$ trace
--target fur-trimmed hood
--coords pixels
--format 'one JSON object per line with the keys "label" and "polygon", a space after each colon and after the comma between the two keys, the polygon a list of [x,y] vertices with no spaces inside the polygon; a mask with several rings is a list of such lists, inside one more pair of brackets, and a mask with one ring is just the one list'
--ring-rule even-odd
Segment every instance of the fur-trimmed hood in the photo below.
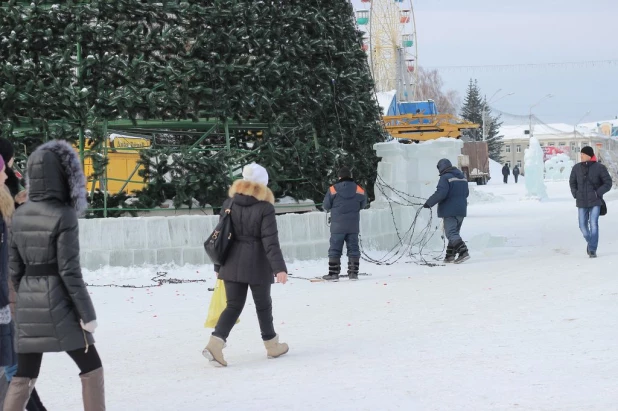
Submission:
{"label": "fur-trimmed hood", "polygon": [[239,194],[252,197],[259,201],[265,201],[270,203],[274,205],[275,202],[274,195],[270,189],[265,185],[245,180],[236,180],[232,185],[229,190],[228,194],[230,198],[234,197],[237,194]]}
{"label": "fur-trimmed hood", "polygon": [[27,168],[27,180],[28,200],[34,202],[41,201],[58,200],[74,207],[78,215],[82,215],[87,208],[87,200],[86,179],[78,156],[74,148],[64,140],[53,140],[38,147],[29,158]]}

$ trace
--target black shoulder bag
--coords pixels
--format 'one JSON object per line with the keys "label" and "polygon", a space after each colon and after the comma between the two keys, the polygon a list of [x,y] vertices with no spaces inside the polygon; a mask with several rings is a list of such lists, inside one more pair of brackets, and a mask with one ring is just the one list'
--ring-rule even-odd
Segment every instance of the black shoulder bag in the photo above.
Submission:
{"label": "black shoulder bag", "polygon": [[214,230],[205,242],[204,247],[206,252],[213,264],[218,265],[223,265],[225,261],[230,248],[235,238],[231,215],[233,202],[232,200],[220,221],[217,225]]}

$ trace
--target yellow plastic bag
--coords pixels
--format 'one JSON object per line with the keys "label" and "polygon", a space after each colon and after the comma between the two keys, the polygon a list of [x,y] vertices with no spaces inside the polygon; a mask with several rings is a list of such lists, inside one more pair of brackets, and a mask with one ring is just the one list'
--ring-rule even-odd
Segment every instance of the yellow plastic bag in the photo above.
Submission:
{"label": "yellow plastic bag", "polygon": [[[225,288],[223,280],[217,279],[214,291],[211,300],[206,321],[204,325],[205,328],[215,328],[221,314],[227,306],[227,302]],[[240,319],[236,320],[236,324],[239,323]]]}

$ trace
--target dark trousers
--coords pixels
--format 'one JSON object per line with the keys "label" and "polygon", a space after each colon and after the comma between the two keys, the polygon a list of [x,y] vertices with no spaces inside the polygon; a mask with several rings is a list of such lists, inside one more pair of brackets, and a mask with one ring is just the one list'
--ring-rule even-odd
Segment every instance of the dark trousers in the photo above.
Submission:
{"label": "dark trousers", "polygon": [[271,289],[271,284],[250,285],[245,283],[241,283],[228,281],[224,281],[227,301],[227,305],[220,317],[212,335],[220,338],[226,340],[243,310],[246,301],[248,289],[251,288],[251,292],[253,297],[263,340],[267,341],[276,337],[273,323]]}
{"label": "dark trousers", "polygon": [[505,184],[508,183],[508,175],[504,175],[503,178],[504,176],[504,182]]}
{"label": "dark trousers", "polygon": [[331,233],[330,240],[330,247],[328,253],[328,258],[339,258],[342,256],[344,243],[346,244],[348,257],[356,257],[360,258],[361,255],[359,245],[359,233],[340,234],[336,233]]}
{"label": "dark trousers", "polygon": [[446,237],[447,237],[449,246],[455,246],[463,240],[460,235],[460,231],[464,220],[464,216],[456,216],[454,217],[446,217],[443,219],[444,223],[444,229]]}
{"label": "dark trousers", "polygon": [[519,182],[518,181],[518,176],[520,175],[514,175],[515,183]]}
{"label": "dark trousers", "polygon": [[[101,360],[94,345],[90,345],[86,354],[84,347],[73,351],[68,351],[67,353],[80,369],[80,375],[88,373],[102,367]],[[43,353],[26,353],[24,354],[18,354],[18,369],[15,376],[33,379],[38,378],[39,373],[42,361]]]}

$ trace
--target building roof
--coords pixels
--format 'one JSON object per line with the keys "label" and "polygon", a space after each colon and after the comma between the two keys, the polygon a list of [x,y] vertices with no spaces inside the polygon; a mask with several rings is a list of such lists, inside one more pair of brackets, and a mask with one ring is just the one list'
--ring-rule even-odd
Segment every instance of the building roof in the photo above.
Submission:
{"label": "building roof", "polygon": [[[553,123],[551,124],[533,124],[533,135],[540,140],[554,140],[561,137],[566,138],[574,136],[574,126],[564,123]],[[529,126],[527,123],[522,125],[504,125],[500,128],[499,135],[503,135],[503,140],[514,140],[527,138],[531,135],[528,134]],[[608,138],[596,131],[596,122],[593,127],[588,125],[578,125],[576,129],[578,136],[604,138]]]}
{"label": "building roof", "polygon": [[608,123],[612,124],[612,126],[617,127],[618,127],[618,118],[609,120],[602,121],[598,121],[580,124],[580,125],[591,129],[595,129],[601,125],[601,124]]}

